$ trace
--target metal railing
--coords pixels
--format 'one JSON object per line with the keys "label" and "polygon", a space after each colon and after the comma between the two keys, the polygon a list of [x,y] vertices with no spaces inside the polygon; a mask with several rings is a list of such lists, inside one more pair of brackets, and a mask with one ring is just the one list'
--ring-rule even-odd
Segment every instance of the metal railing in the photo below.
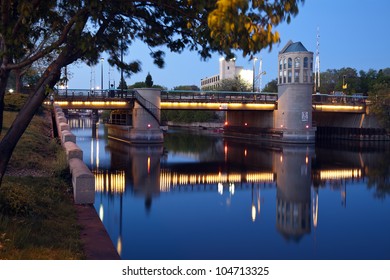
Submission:
{"label": "metal railing", "polygon": [[236,102],[245,103],[275,103],[277,100],[277,93],[255,92],[239,92],[217,91],[190,91],[183,90],[179,91],[173,90],[162,90],[161,93],[161,102],[198,102],[213,103],[211,102],[228,103]]}
{"label": "metal railing", "polygon": [[339,104],[346,105],[362,105],[366,104],[367,98],[367,96],[359,95],[353,95],[323,94],[313,94],[312,97],[312,103],[315,104],[334,104],[341,105]]}

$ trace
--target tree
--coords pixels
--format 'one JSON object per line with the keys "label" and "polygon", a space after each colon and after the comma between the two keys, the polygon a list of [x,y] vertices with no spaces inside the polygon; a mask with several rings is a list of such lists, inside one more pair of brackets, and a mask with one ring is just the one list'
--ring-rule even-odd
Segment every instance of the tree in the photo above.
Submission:
{"label": "tree", "polygon": [[160,85],[157,85],[149,86],[145,83],[147,82],[136,82],[133,84],[128,86],[128,89],[143,88],[155,88],[164,89],[166,88]]}
{"label": "tree", "polygon": [[145,83],[146,87],[151,88],[153,86],[153,82],[152,77],[150,73],[148,73],[147,77],[146,75]]}
{"label": "tree", "polygon": [[179,90],[177,91],[181,90],[194,91],[198,91],[201,89],[198,86],[194,85],[182,85],[174,87],[174,90]]}
{"label": "tree", "polygon": [[277,79],[274,79],[267,83],[265,87],[264,87],[262,91],[265,92],[275,93],[279,91],[278,90],[277,83],[278,85]]}
{"label": "tree", "polygon": [[252,87],[252,85],[247,82],[240,77],[236,77],[236,78],[229,79],[225,79],[221,80],[219,84],[214,90],[221,91],[230,91],[243,92],[247,92],[251,91]]}
{"label": "tree", "polygon": [[142,40],[151,50],[150,56],[159,67],[164,67],[164,52],[158,48],[165,46],[172,52],[180,52],[187,48],[198,53],[204,59],[210,57],[212,52],[218,52],[231,58],[233,50],[242,50],[243,55],[252,55],[267,47],[271,48],[273,44],[279,41],[279,33],[272,31],[273,27],[284,21],[288,21],[298,13],[298,5],[305,0],[255,1],[202,0],[198,1],[150,1],[96,0],[83,1],[65,0],[60,1],[26,0],[1,0],[0,10],[0,132],[3,124],[4,97],[10,71],[26,67],[39,60],[49,56],[53,58],[47,66],[17,117],[0,142],[0,184],[15,146],[37,110],[61,77],[61,69],[70,64],[81,60],[90,65],[98,64],[102,51],[109,54],[108,63],[122,70],[128,75],[140,71],[140,61],[125,62],[121,59],[124,52],[128,50],[134,40]]}
{"label": "tree", "polygon": [[383,82],[375,84],[371,92],[369,92],[369,99],[371,103],[370,109],[376,116],[381,125],[390,131],[390,76],[387,82]]}
{"label": "tree", "polygon": [[121,90],[127,90],[128,87],[126,82],[125,79],[121,79],[117,88]]}

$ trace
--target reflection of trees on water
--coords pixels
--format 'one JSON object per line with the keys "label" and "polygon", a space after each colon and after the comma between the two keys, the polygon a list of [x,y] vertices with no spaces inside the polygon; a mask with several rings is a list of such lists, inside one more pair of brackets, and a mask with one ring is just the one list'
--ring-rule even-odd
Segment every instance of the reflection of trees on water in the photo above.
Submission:
{"label": "reflection of trees on water", "polygon": [[207,160],[218,158],[221,154],[223,147],[217,143],[222,141],[218,138],[208,137],[204,135],[200,135],[189,133],[186,131],[178,131],[174,133],[167,133],[164,137],[164,146],[169,152],[176,153],[189,153],[198,154],[202,159],[202,155],[206,155]]}
{"label": "reflection of trees on water", "polygon": [[[362,177],[366,179],[366,184],[369,189],[374,189],[374,197],[376,198],[383,199],[390,195],[390,146],[388,142],[375,142],[353,141],[337,141],[328,143],[321,142],[316,145],[316,149],[317,161],[314,160],[313,169],[323,169],[332,166],[332,168],[347,166],[361,168],[363,172]],[[314,179],[313,180],[313,186],[325,186],[327,182],[320,182]],[[332,185],[331,187],[337,188],[338,187],[343,188],[342,183],[340,186]]]}
{"label": "reflection of trees on water", "polygon": [[390,151],[386,151],[386,152],[375,154],[375,159],[372,163],[372,166],[369,166],[366,173],[368,181],[367,182],[367,187],[371,189],[371,187],[375,189],[374,195],[376,198],[383,199],[387,197],[385,196],[390,196]]}

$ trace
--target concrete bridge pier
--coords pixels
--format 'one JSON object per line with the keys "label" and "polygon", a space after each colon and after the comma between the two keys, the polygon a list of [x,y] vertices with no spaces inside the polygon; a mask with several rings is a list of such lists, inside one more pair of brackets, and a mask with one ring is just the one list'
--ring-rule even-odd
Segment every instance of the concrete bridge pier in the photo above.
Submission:
{"label": "concrete bridge pier", "polygon": [[278,64],[279,68],[278,79],[278,107],[274,114],[274,129],[281,134],[280,142],[297,143],[315,143],[315,133],[316,129],[312,127],[312,104],[313,80],[312,74],[313,62],[313,53],[308,51],[300,42],[293,43],[290,40],[280,52],[278,56]]}
{"label": "concrete bridge pier", "polygon": [[163,132],[160,126],[161,116],[161,94],[160,89],[148,88],[144,88],[140,89],[135,89],[135,101],[131,113],[132,117],[131,120],[132,124],[107,124],[108,132],[108,136],[114,139],[133,144],[152,144],[163,143]]}
{"label": "concrete bridge pier", "polygon": [[163,143],[163,133],[160,127],[161,115],[160,106],[161,100],[161,93],[160,89],[146,88],[142,89],[136,89],[136,92],[140,95],[136,97],[136,101],[134,105],[133,112],[133,126],[131,130],[129,136],[131,141],[135,143]]}

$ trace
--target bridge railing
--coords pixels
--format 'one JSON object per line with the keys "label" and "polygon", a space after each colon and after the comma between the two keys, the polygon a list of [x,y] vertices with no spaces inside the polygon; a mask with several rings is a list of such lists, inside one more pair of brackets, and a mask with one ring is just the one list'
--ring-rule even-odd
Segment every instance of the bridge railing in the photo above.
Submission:
{"label": "bridge railing", "polygon": [[109,89],[109,90],[77,89],[57,89],[55,93],[55,96],[61,98],[65,98],[69,99],[74,98],[80,99],[80,97],[83,99],[87,99],[91,98],[95,99],[116,98],[134,98],[134,92],[135,91],[131,90]]}
{"label": "bridge railing", "polygon": [[167,90],[163,90],[161,93],[161,101],[166,102],[179,102],[181,101],[213,103],[211,102],[228,103],[236,102],[245,103],[275,103],[277,100],[277,93],[257,92],[239,92],[217,91],[205,91]]}
{"label": "bridge railing", "polygon": [[366,104],[367,98],[367,96],[365,96],[357,94],[352,95],[338,94],[313,94],[312,97],[312,103],[315,104],[330,104],[357,105],[362,105]]}

